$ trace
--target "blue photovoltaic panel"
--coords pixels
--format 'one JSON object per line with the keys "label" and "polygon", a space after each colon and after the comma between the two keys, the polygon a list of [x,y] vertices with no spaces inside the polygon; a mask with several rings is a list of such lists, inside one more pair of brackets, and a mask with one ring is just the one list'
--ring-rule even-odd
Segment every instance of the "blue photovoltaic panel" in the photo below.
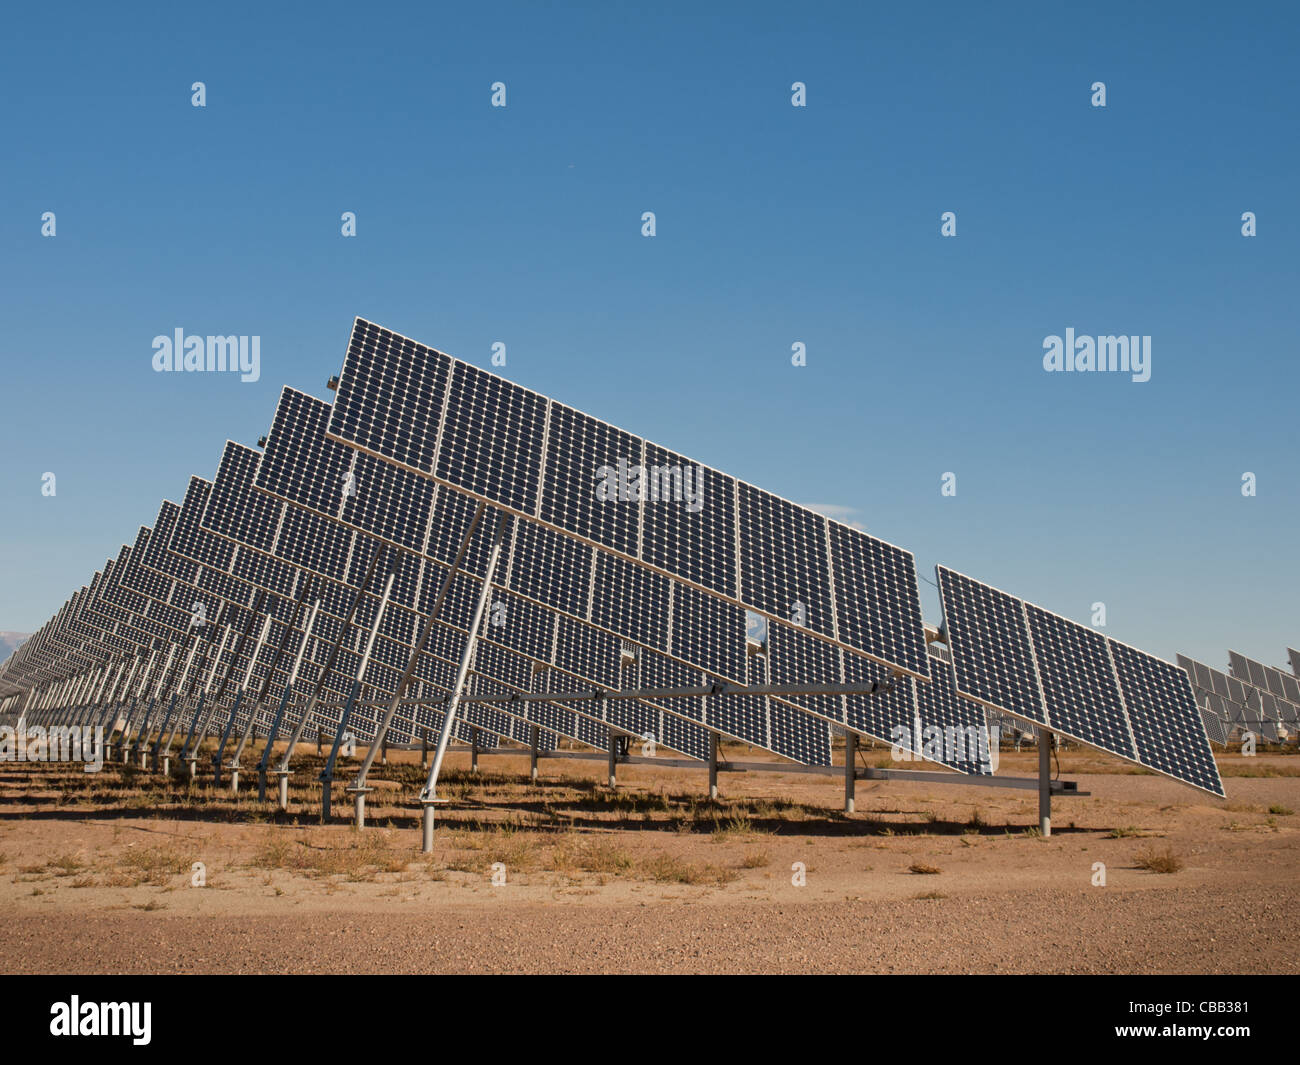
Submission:
{"label": "blue photovoltaic panel", "polygon": [[277,553],[289,563],[340,581],[347,575],[347,562],[355,533],[335,522],[290,505],[285,512],[281,533],[276,542]]}
{"label": "blue photovoltaic panel", "polygon": [[568,614],[580,617],[586,617],[591,580],[593,551],[590,546],[533,523],[520,522],[516,531],[511,564],[507,584],[511,590]]}
{"label": "blue photovoltaic panel", "polygon": [[1104,636],[1093,630],[1026,603],[1040,683],[1047,707],[1047,723],[1052,730],[1132,760],[1137,758],[1129,731],[1118,683]]}
{"label": "blue photovoltaic panel", "polygon": [[[768,699],[764,696],[720,695],[706,697],[705,720],[710,728],[757,746],[772,749],[768,726]],[[763,665],[762,661],[754,662],[762,656],[751,655],[747,663],[746,684],[758,684]],[[796,746],[793,750],[786,748],[775,752],[807,762],[808,751]],[[788,737],[781,737],[781,742],[788,742]]]}
{"label": "blue photovoltaic panel", "polygon": [[730,597],[737,596],[736,495],[736,480],[652,443],[645,442],[641,558],[649,565],[680,575],[716,593]]}
{"label": "blue photovoltaic panel", "polygon": [[1110,639],[1111,650],[1141,763],[1220,797],[1225,795],[1187,674],[1176,666]]}
{"label": "blue photovoltaic panel", "polygon": [[[437,456],[436,476],[452,485],[517,511],[530,512],[536,504],[547,403],[538,395],[465,363],[457,363],[452,378],[440,449]],[[591,478],[593,471],[584,471],[586,478]]]}
{"label": "blue photovoltaic panel", "polygon": [[719,678],[744,684],[746,647],[746,623],[745,610],[682,584],[674,584],[672,599],[672,625],[671,642],[673,655],[705,670]]}
{"label": "blue photovoltaic panel", "polygon": [[197,576],[198,564],[181,557],[167,549],[173,538],[177,520],[181,507],[169,501],[163,501],[153,526],[153,531],[141,561],[144,566],[170,577],[192,583]]}
{"label": "blue photovoltaic panel", "polygon": [[329,433],[417,470],[431,472],[436,454],[438,430],[452,359],[443,354],[364,321],[356,319],[329,424]]}
{"label": "blue photovoltaic panel", "polygon": [[435,486],[426,478],[347,446],[324,435],[330,413],[330,404],[287,387],[282,393],[254,484],[257,489],[323,514],[409,551],[423,551]]}
{"label": "blue photovoltaic panel", "polygon": [[1021,600],[939,565],[936,569],[941,594],[943,611],[954,665],[957,691],[967,697],[1040,724],[1046,724],[1026,619]]}
{"label": "blue photovoltaic panel", "polygon": [[988,775],[992,772],[986,714],[983,706],[958,695],[951,664],[933,656],[930,663],[931,683],[926,683],[910,678],[899,678],[898,683],[913,689],[922,729],[920,755],[970,775]]}
{"label": "blue photovoltaic panel", "polygon": [[326,440],[324,433],[330,410],[329,404],[296,390],[287,387],[282,390],[264,452],[253,483],[259,489],[327,514],[336,515],[344,501],[346,483],[356,452],[335,441]]}
{"label": "blue photovoltaic panel", "polygon": [[[1195,700],[1191,681],[1184,669],[1107,638],[1105,643],[1118,687],[1118,701],[1105,675],[1098,644],[1084,627],[1066,623],[1018,599],[940,566],[937,570],[958,692],[1006,712],[1011,712],[1220,796],[1223,792]],[[1062,715],[1062,724],[1043,711],[1050,706]],[[1071,733],[1069,724],[1088,734]],[[1027,618],[1035,618],[1032,633]],[[1132,747],[1124,741],[1131,734]]]}
{"label": "blue photovoltaic panel", "polygon": [[[895,743],[912,751],[911,745],[900,741],[908,741],[915,731],[916,706],[913,686],[903,678],[898,678],[891,688],[871,694],[853,694],[845,697],[846,709],[845,725],[852,731],[891,744]],[[872,684],[887,685],[891,676],[890,669],[860,655],[846,654],[844,658],[844,674],[846,683],[856,686]]]}
{"label": "blue photovoltaic panel", "polygon": [[832,765],[831,740],[831,727],[828,723],[772,699],[769,708],[771,742],[774,749],[798,750],[804,753],[800,760],[813,765]]}
{"label": "blue photovoltaic panel", "polygon": [[254,450],[229,441],[226,445],[201,523],[203,527],[228,538],[251,546],[262,551],[271,552],[284,503],[251,490],[261,455]]}
{"label": "blue photovoltaic panel", "polygon": [[436,488],[430,480],[363,453],[348,448],[355,458],[355,465],[351,471],[351,491],[346,495],[341,515],[341,521],[366,530],[393,544],[411,551],[422,551]]}
{"label": "blue photovoltaic panel", "polygon": [[592,589],[591,622],[635,641],[641,645],[664,651],[668,650],[668,608],[670,592],[670,579],[645,568],[610,554],[598,552],[595,559],[595,573]]}
{"label": "blue photovoltaic panel", "polygon": [[[840,649],[793,627],[774,625],[768,629],[768,674],[773,684],[792,684],[799,683],[841,685],[843,676]],[[845,725],[845,708],[843,695],[793,695],[781,700],[840,725]]]}
{"label": "blue photovoltaic panel", "polygon": [[827,518],[742,482],[739,487],[741,599],[761,611],[830,637],[834,636],[828,556]]}
{"label": "blue photovoltaic panel", "polygon": [[540,662],[551,662],[554,643],[554,615],[544,608],[503,591],[496,591],[495,602],[501,604],[501,611],[494,611],[502,624],[488,624],[483,637]]}
{"label": "blue photovoltaic panel", "polygon": [[212,490],[212,483],[197,477],[191,477],[172,537],[166,544],[169,550],[199,562],[214,569],[227,570],[236,549],[234,544],[215,535],[202,527],[202,521]]}
{"label": "blue photovoltaic panel", "polygon": [[[597,684],[606,690],[616,690],[622,687],[620,676],[621,660],[621,641],[619,637],[579,623],[567,617],[560,617],[554,664],[561,669]],[[577,686],[571,683],[570,690]]]}
{"label": "blue photovoltaic panel", "polygon": [[[662,723],[663,711],[638,700],[620,700],[615,708],[612,703],[609,720],[622,730],[639,739],[643,739],[649,734],[657,743],[662,742],[663,728]],[[622,687],[626,689],[639,689],[643,687],[640,681],[640,666],[638,657],[621,669]]]}
{"label": "blue photovoltaic panel", "polygon": [[[542,520],[569,531],[580,531],[585,538],[629,556],[637,555],[642,483],[631,471],[641,466],[642,440],[564,405],[552,402],[545,460],[544,482],[539,515]],[[664,499],[646,505],[679,507],[685,504]]]}
{"label": "blue photovoltaic panel", "polygon": [[840,641],[882,661],[919,677],[927,677],[928,663],[913,554],[834,521],[829,523],[834,584],[836,627]]}
{"label": "blue photovoltaic panel", "polygon": [[[638,653],[640,685],[645,689],[689,688],[701,686],[704,681],[702,673],[668,657],[649,650],[643,650]],[[704,705],[701,699],[693,697],[657,697],[647,701],[673,715],[698,724],[704,724]]]}
{"label": "blue photovoltaic panel", "polygon": [[1278,699],[1295,705],[1300,703],[1300,685],[1294,677],[1276,668],[1245,657],[1233,651],[1228,651],[1232,672],[1238,678],[1248,682],[1256,687],[1269,692]]}

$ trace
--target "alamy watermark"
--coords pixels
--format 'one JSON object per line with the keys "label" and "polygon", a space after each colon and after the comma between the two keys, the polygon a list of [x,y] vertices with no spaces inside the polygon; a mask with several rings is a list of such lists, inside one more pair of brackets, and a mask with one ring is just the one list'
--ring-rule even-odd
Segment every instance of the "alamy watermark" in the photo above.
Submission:
{"label": "alamy watermark", "polygon": [[1147,382],[1151,377],[1152,336],[1076,336],[1074,328],[1068,327],[1064,336],[1050,335],[1043,339],[1043,369],[1048,372],[1115,372],[1130,373],[1134,382]]}
{"label": "alamy watermark", "polygon": [[50,1006],[51,1018],[49,1029],[51,1036],[92,1036],[131,1037],[133,1044],[139,1046],[149,1045],[151,1038],[151,1002],[83,1002],[74,994],[68,1002],[55,1002]]}
{"label": "alamy watermark", "polygon": [[171,336],[157,335],[151,344],[154,350],[152,365],[155,372],[239,372],[241,381],[248,383],[256,382],[260,377],[260,336],[186,335],[183,329],[178,327]]}
{"label": "alamy watermark", "polygon": [[614,466],[604,465],[596,470],[595,494],[598,501],[637,502],[642,501],[683,503],[686,512],[697,513],[703,509],[705,501],[705,480],[703,467],[675,465],[646,466],[630,464],[626,458],[620,457]]}
{"label": "alamy watermark", "polygon": [[998,769],[1000,750],[1000,729],[997,725],[987,729],[978,725],[958,726],[923,725],[918,721],[913,729],[903,725],[895,725],[890,732],[891,758],[895,761],[923,760],[950,765],[975,763],[995,774]]}
{"label": "alamy watermark", "polygon": [[0,726],[0,762],[85,762],[84,772],[97,772],[102,768],[104,760],[104,729],[100,726],[54,726],[47,729],[38,725],[28,727],[25,721],[20,721],[17,726]]}

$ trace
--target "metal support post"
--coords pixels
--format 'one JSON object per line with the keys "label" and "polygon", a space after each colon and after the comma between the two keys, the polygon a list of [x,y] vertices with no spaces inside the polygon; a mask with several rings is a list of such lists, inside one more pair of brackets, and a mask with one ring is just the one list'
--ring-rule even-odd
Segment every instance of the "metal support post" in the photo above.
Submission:
{"label": "metal support post", "polygon": [[709,793],[710,799],[715,801],[719,798],[718,785],[718,765],[719,737],[716,732],[709,732],[709,756],[708,760],[709,780]]}
{"label": "metal support post", "polygon": [[607,745],[607,761],[608,783],[609,788],[613,789],[617,787],[616,770],[618,753],[617,746],[617,735],[612,725],[608,728]]}
{"label": "metal support post", "polygon": [[476,642],[491,591],[497,565],[501,555],[508,519],[506,515],[502,514],[494,537],[480,591],[460,659],[452,690],[444,710],[444,718],[433,762],[420,797],[423,812],[422,825],[422,852],[432,852],[434,835],[434,807],[440,801],[436,796],[436,787],[465,685]]}
{"label": "metal support post", "polygon": [[847,814],[855,813],[855,801],[857,736],[853,732],[845,730],[845,777],[844,782],[845,792],[844,809]]}
{"label": "metal support post", "polygon": [[1051,748],[1054,734],[1040,727],[1038,731],[1038,760],[1039,764],[1038,783],[1039,807],[1039,829],[1042,837],[1051,837]]}

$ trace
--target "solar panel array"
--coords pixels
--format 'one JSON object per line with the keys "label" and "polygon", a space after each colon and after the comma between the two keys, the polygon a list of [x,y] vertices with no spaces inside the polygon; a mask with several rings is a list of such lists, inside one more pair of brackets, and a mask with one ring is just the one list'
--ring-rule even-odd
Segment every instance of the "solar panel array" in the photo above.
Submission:
{"label": "solar panel array", "polygon": [[628,559],[782,624],[798,623],[808,631],[914,675],[928,677],[914,561],[910,553],[653,445],[648,441],[363,320],[356,319],[326,432],[335,439],[608,552]]}
{"label": "solar panel array", "polygon": [[1183,669],[940,565],[937,574],[958,693],[993,708],[1124,758],[1222,797],[1224,792],[1189,678]]}
{"label": "solar panel array", "polygon": [[1271,742],[1300,736],[1300,691],[1295,676],[1229,651],[1230,673],[1223,672],[1181,655],[1177,659],[1191,680],[1203,715],[1209,714],[1219,719],[1221,726],[1206,725],[1212,737],[1216,731],[1223,731],[1225,742],[1235,734],[1251,732]]}
{"label": "solar panel array", "polygon": [[[337,728],[338,707],[359,677],[367,692],[350,725],[361,739],[374,738],[382,703],[396,691],[440,587],[448,590],[406,695],[423,700],[449,692],[487,571],[489,546],[499,513],[508,517],[500,561],[470,664],[470,695],[547,694],[553,700],[463,705],[457,735],[526,742],[536,727],[546,747],[561,737],[603,748],[612,730],[703,759],[715,733],[809,765],[830,765],[833,730],[849,730],[968,774],[989,773],[989,715],[1062,733],[1221,795],[1197,702],[1183,670],[950,570],[938,570],[952,653],[926,646],[912,553],[359,318],[355,320],[333,405],[286,387],[262,452],[227,441],[213,481],[191,478],[181,504],[170,501],[0,669],[0,683],[89,691],[88,676],[113,660],[120,675],[166,647],[173,675],[190,646],[206,671],[269,696],[211,708],[218,727],[266,726],[300,647],[305,665],[293,686],[300,703],[321,679],[325,703],[311,728]],[[400,708],[388,737],[399,742],[442,724],[441,710],[427,704]],[[576,694],[712,687],[713,695],[579,699]],[[743,694],[743,686],[836,688],[801,694]],[[1283,701],[1287,683],[1269,675],[1258,692]],[[761,643],[748,638],[755,616],[763,618]],[[377,578],[360,591],[372,563],[383,557]],[[308,606],[320,606],[308,632]]]}

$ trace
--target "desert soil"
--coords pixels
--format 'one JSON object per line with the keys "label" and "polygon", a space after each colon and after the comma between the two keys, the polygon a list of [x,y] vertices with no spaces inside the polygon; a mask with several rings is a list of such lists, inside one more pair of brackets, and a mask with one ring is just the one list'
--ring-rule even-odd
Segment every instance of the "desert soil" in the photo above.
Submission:
{"label": "desert soil", "polygon": [[[534,973],[1296,973],[1300,967],[1300,755],[1221,756],[1226,802],[1089,752],[1063,752],[1060,773],[1091,795],[1055,800],[1053,836],[1039,837],[1034,793],[944,784],[859,781],[856,814],[842,814],[842,783],[835,777],[775,773],[723,773],[719,802],[709,802],[704,771],[623,765],[615,792],[605,787],[603,762],[543,760],[538,786],[528,782],[526,756],[492,756],[471,774],[465,754],[450,757],[434,855],[419,854],[418,753],[399,753],[380,773],[364,832],[351,828],[349,799],[337,783],[333,821],[321,825],[314,748],[303,748],[288,815],[243,795],[109,765],[94,775],[69,766],[0,763],[0,971],[7,973],[349,973],[503,972]],[[1031,775],[1036,756],[1005,753],[1001,774]],[[865,751],[868,764],[888,764],[886,751]],[[732,760],[761,756],[728,746]]]}

